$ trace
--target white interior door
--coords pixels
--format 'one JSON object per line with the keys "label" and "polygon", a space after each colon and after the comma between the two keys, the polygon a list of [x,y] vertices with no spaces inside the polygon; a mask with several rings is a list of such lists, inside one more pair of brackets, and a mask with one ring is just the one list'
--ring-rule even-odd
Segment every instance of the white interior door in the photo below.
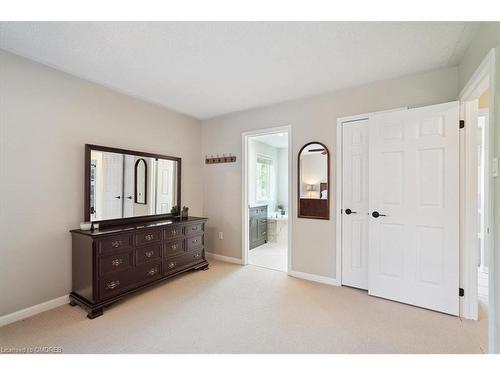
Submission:
{"label": "white interior door", "polygon": [[342,124],[342,136],[343,140],[342,165],[343,182],[342,193],[342,206],[343,210],[342,219],[342,284],[363,289],[368,289],[368,214],[369,207],[368,200],[368,147],[369,137],[368,120],[360,120]]}
{"label": "white interior door", "polygon": [[158,159],[157,162],[157,186],[156,213],[159,214],[170,213],[172,207],[175,203],[174,200],[175,188],[172,182],[174,178],[174,162],[170,160]]}
{"label": "white interior door", "polygon": [[459,109],[458,101],[432,106],[374,115],[369,119],[369,199],[370,203],[369,230],[369,294],[435,310],[455,315],[459,314]]}
{"label": "white interior door", "polygon": [[123,155],[124,159],[124,163],[123,172],[124,173],[123,180],[123,217],[130,217],[134,216],[134,186],[135,164],[135,156],[131,155]]}
{"label": "white interior door", "polygon": [[121,218],[123,213],[123,205],[122,201],[123,195],[123,155],[115,153],[105,152],[103,155],[103,212],[99,219],[104,219]]}

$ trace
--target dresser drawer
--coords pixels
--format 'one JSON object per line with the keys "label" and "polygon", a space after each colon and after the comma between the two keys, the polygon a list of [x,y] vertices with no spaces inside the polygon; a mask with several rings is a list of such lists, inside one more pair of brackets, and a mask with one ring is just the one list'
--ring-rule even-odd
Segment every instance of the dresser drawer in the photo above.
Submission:
{"label": "dresser drawer", "polygon": [[169,257],[181,254],[184,250],[184,239],[180,239],[178,240],[170,241],[166,242],[164,246],[165,252],[165,257]]}
{"label": "dresser drawer", "polygon": [[199,250],[185,253],[185,254],[172,258],[166,260],[164,264],[164,273],[168,275],[169,274],[174,273],[192,265],[198,263],[204,259],[203,249]]}
{"label": "dresser drawer", "polygon": [[132,267],[133,263],[132,254],[132,250],[127,252],[121,253],[105,256],[99,258],[99,264],[100,274],[102,275],[113,272],[122,271],[126,270]]}
{"label": "dresser drawer", "polygon": [[136,246],[139,246],[148,244],[161,241],[161,229],[153,229],[149,230],[141,231],[134,236],[135,240],[134,241]]}
{"label": "dresser drawer", "polygon": [[184,235],[184,227],[181,225],[172,225],[172,226],[165,229],[165,239],[173,239],[177,238],[185,236]]}
{"label": "dresser drawer", "polygon": [[161,244],[155,244],[157,245],[152,245],[135,249],[136,263],[137,265],[146,263],[147,262],[158,260],[161,258]]}
{"label": "dresser drawer", "polygon": [[203,235],[200,235],[192,237],[186,239],[186,245],[187,251],[190,251],[203,246],[203,241],[204,237]]}
{"label": "dresser drawer", "polygon": [[127,234],[125,235],[119,235],[106,238],[99,240],[99,249],[100,253],[106,253],[115,252],[123,250],[133,248],[133,234]]}
{"label": "dresser drawer", "polygon": [[143,284],[141,283],[146,283],[157,279],[161,277],[161,264],[162,263],[158,262],[153,264],[147,264],[137,267],[135,271],[136,277],[137,282]]}
{"label": "dresser drawer", "polygon": [[200,222],[199,223],[195,223],[191,224],[185,226],[185,235],[188,236],[196,234],[203,232],[204,226],[204,224]]}
{"label": "dresser drawer", "polygon": [[155,264],[147,264],[136,267],[126,271],[118,272],[108,275],[102,278],[99,283],[100,299],[105,299],[125,292],[135,287],[155,280],[161,277],[161,263],[157,263]]}

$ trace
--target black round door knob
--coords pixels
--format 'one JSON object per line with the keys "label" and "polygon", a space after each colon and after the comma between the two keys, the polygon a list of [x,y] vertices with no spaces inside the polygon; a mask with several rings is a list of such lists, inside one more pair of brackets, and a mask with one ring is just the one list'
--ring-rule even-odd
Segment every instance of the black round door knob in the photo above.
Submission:
{"label": "black round door knob", "polygon": [[386,216],[388,215],[382,214],[378,213],[380,212],[374,211],[372,214],[373,217],[376,218],[380,217],[381,216]]}
{"label": "black round door knob", "polygon": [[358,212],[352,211],[352,210],[348,208],[348,209],[345,210],[345,213],[348,215],[353,214],[354,212],[354,214]]}

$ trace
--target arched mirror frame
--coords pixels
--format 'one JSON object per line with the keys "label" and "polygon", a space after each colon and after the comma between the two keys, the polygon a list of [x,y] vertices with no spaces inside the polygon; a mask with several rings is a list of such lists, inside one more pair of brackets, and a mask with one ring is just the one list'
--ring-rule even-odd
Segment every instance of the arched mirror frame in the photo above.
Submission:
{"label": "arched mirror frame", "polygon": [[[313,219],[330,220],[330,198],[331,200],[330,191],[330,153],[326,145],[321,142],[315,141],[311,141],[302,146],[298,154],[297,160],[298,166],[298,173],[297,177],[298,181],[297,186],[297,212],[298,218],[306,218]],[[313,144],[317,144],[324,148],[326,152],[327,160],[327,207],[325,216],[317,216],[305,215],[301,214],[301,157],[302,153],[306,148]]]}
{"label": "arched mirror frame", "polygon": [[[142,204],[147,205],[147,190],[148,186],[147,182],[148,174],[147,162],[142,158],[141,158],[136,161],[134,168],[134,202],[137,204]],[[143,202],[139,202],[138,197],[138,168],[141,162],[144,164],[144,200]]]}

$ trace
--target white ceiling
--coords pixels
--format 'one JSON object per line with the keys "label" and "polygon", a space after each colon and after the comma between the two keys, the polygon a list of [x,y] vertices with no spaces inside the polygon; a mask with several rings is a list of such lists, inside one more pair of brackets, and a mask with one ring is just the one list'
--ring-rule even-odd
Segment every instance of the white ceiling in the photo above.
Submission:
{"label": "white ceiling", "polygon": [[227,113],[317,94],[342,88],[457,64],[478,27],[478,23],[448,22],[237,22],[32,22],[17,23],[1,22],[0,27],[0,47],[75,75],[120,91],[202,119]]}

